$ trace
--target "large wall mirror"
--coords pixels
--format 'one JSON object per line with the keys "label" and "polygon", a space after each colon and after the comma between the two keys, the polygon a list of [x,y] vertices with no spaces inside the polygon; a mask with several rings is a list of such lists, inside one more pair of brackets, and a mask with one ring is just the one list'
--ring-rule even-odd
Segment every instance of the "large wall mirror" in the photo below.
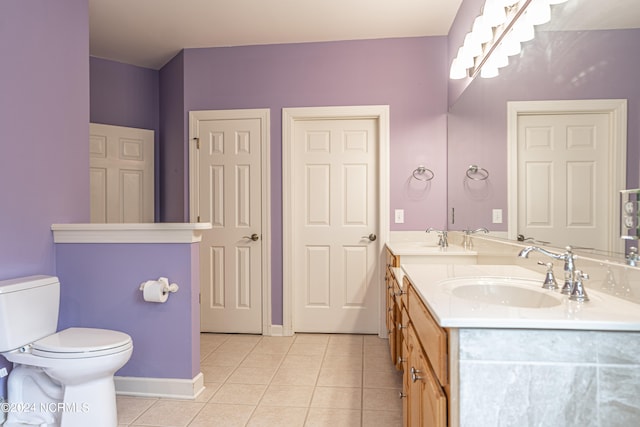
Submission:
{"label": "large wall mirror", "polygon": [[[536,39],[523,43],[520,55],[510,57],[510,65],[501,69],[498,77],[487,79],[476,77],[449,108],[448,129],[448,227],[451,231],[484,227],[505,237],[520,234],[510,215],[510,184],[517,176],[517,163],[510,154],[514,136],[509,134],[509,105],[551,101],[569,101],[580,105],[590,100],[623,100],[626,123],[625,129],[606,128],[606,132],[622,132],[625,139],[620,159],[626,170],[618,184],[625,188],[637,188],[639,183],[640,141],[640,3],[636,0],[570,0],[563,4],[553,6],[551,23],[536,27]],[[613,243],[584,243],[578,237],[600,232],[605,227],[613,234],[619,228],[611,223],[619,221],[618,206],[612,207],[612,199],[599,198],[588,203],[609,212],[606,221],[598,217],[576,235],[567,237],[565,225],[554,230],[552,222],[544,237],[524,235],[556,247],[570,245],[587,247],[590,253],[607,253],[609,257],[623,256],[624,247],[616,235]],[[579,141],[589,140],[589,125],[578,125],[576,134]],[[533,208],[544,211],[550,202],[542,194]],[[586,180],[595,175],[577,172],[571,178],[583,176]],[[619,167],[609,165],[609,174],[619,173]],[[483,174],[471,173],[474,169],[483,169]],[[609,188],[612,194],[621,188]],[[549,183],[549,188],[554,189],[554,183]],[[590,182],[586,187],[598,184]],[[586,223],[594,218],[585,218]]]}

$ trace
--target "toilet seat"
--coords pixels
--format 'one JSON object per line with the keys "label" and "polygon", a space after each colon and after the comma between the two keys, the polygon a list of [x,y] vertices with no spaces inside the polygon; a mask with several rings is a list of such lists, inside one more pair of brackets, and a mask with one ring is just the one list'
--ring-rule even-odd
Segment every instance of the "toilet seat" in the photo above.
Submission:
{"label": "toilet seat", "polygon": [[36,356],[48,358],[63,359],[75,359],[104,356],[124,351],[132,347],[132,340],[130,336],[122,332],[110,330],[90,328],[69,328],[48,336],[32,343],[31,353]]}

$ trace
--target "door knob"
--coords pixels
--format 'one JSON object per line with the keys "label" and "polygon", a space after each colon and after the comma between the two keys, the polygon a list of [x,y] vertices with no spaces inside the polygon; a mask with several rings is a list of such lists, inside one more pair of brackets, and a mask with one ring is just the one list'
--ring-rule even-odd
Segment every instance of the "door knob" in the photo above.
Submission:
{"label": "door knob", "polygon": [[372,233],[367,236],[362,236],[362,237],[367,239],[373,242],[373,240],[374,242],[377,238],[376,234]]}
{"label": "door knob", "polygon": [[251,241],[255,241],[259,240],[259,235],[255,233],[254,233],[250,236],[243,236],[243,238],[253,240]]}

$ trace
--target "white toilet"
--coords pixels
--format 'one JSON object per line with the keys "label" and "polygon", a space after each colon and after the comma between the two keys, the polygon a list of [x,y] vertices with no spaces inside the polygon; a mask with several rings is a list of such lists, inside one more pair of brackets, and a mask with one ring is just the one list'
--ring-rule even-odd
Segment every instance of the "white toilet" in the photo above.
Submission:
{"label": "white toilet", "polygon": [[86,328],[69,328],[56,333],[59,307],[60,285],[58,278],[51,276],[31,276],[10,280],[0,281],[0,354],[13,363],[14,367],[8,378],[8,404],[9,412],[4,427],[35,425],[51,427],[113,427],[117,425],[117,415],[113,374],[130,359],[133,349],[132,338],[124,333],[110,330]]}

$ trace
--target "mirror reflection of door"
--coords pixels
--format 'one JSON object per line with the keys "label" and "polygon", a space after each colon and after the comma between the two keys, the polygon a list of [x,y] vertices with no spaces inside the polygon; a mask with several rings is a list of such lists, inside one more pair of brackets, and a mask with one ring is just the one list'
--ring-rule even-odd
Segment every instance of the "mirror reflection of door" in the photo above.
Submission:
{"label": "mirror reflection of door", "polygon": [[613,143],[608,114],[601,112],[588,113],[559,113],[522,115],[518,117],[517,169],[518,211],[518,233],[538,241],[545,241],[555,246],[568,242],[573,246],[587,249],[606,248],[613,250],[610,243],[613,238],[609,224],[617,221],[609,202],[617,191],[610,184],[609,178],[615,166],[611,161],[610,148]]}
{"label": "mirror reflection of door", "polygon": [[133,223],[154,222],[154,132],[150,130],[90,123],[90,222],[95,223]]}

